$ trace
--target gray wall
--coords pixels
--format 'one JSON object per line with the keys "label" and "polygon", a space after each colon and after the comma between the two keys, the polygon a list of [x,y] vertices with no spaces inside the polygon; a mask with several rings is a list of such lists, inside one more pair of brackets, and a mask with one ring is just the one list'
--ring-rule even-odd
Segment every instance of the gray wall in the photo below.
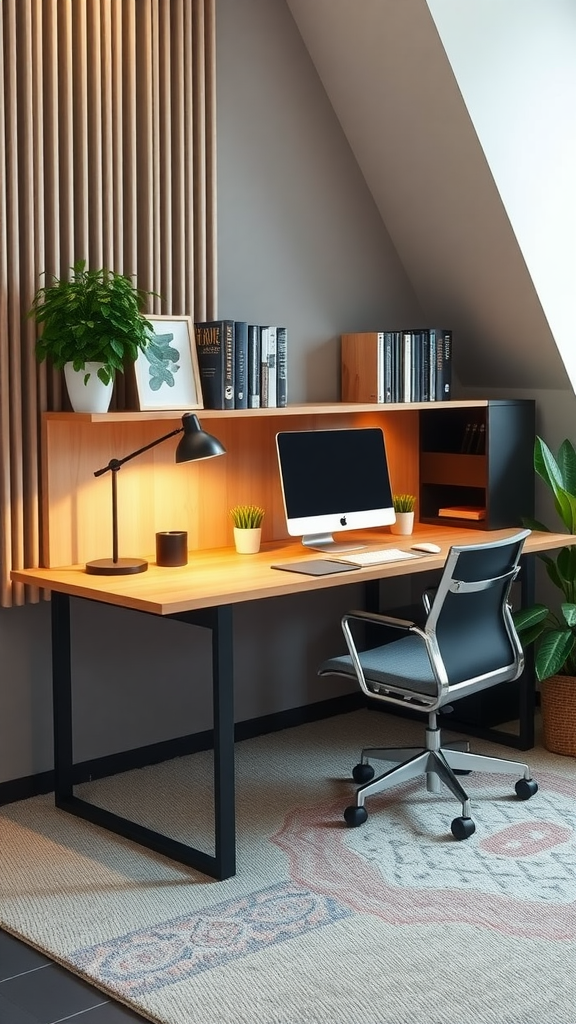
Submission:
{"label": "gray wall", "polygon": [[[234,318],[285,323],[289,327],[290,348],[289,363],[290,400],[336,400],[339,395],[339,334],[342,330],[371,329],[385,320],[419,320],[419,307],[350,150],[283,0],[218,0],[218,37],[220,313]],[[191,628],[79,602],[74,608],[76,759],[85,759],[207,728],[210,723],[208,635]],[[316,680],[315,669],[320,660],[341,644],[338,621],[343,610],[354,602],[354,586],[331,593],[244,605],[235,612],[238,721],[336,695],[343,687]],[[52,768],[48,604],[0,611],[0,638],[4,669],[0,686],[0,782]]]}
{"label": "gray wall", "polygon": [[[418,321],[423,314],[411,282],[384,226],[375,201],[284,0],[217,0],[218,36],[220,315],[240,319],[285,323],[289,330],[289,400],[337,400],[339,393],[339,333]],[[207,728],[210,723],[208,636],[189,627],[79,602],[74,606],[76,759],[85,759]],[[338,622],[341,612],[356,602],[356,587],[245,605],[235,613],[238,721],[341,693],[336,682],[317,681],[314,670],[320,659],[341,643]],[[4,667],[0,687],[0,783],[52,768],[49,604],[35,606],[0,611],[0,642]],[[570,390],[514,392],[500,379],[497,364],[484,394],[537,397],[539,430],[554,444],[573,431],[575,400]],[[402,213],[410,240],[417,236],[419,214],[407,204]],[[409,596],[391,588],[385,598],[396,604]],[[342,75],[349,76],[350,64],[339,64]],[[384,174],[378,188],[385,194],[388,182]],[[399,124],[403,116],[401,103],[394,113]],[[306,5],[318,6],[321,0],[306,0]]]}

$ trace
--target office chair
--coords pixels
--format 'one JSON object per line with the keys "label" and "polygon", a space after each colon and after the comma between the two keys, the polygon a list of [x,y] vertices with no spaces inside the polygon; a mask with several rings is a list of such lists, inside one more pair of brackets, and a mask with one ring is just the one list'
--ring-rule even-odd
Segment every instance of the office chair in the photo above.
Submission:
{"label": "office chair", "polygon": [[[350,827],[360,826],[367,818],[365,799],[425,773],[428,792],[439,793],[441,781],[461,803],[461,815],[451,822],[452,835],[460,841],[475,833],[469,798],[456,775],[477,771],[504,774],[523,772],[515,787],[517,797],[526,801],[539,789],[526,764],[471,753],[465,740],[442,745],[437,713],[462,697],[518,678],[524,667],[524,655],[513,624],[509,600],[510,588],[519,571],[519,560],[525,539],[531,531],[525,530],[501,541],[451,547],[437,590],[423,594],[425,624],[376,613],[352,611],[343,616],[342,627],[349,654],[327,660],[319,669],[319,676],[333,674],[356,679],[365,696],[395,706],[406,707],[429,715],[424,746],[411,748],[365,748],[352,774],[359,786],[355,804],[346,808],[343,818]],[[402,638],[362,651],[358,650],[362,624],[378,631],[383,627],[403,634]],[[371,759],[393,762],[394,766],[376,778]]]}

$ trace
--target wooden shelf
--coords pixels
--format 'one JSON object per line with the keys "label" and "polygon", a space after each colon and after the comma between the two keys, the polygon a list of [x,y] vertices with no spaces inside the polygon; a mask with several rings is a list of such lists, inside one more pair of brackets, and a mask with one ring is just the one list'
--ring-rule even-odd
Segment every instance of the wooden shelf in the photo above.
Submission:
{"label": "wooden shelf", "polygon": [[179,420],[186,413],[194,413],[201,419],[216,419],[220,420],[258,418],[281,418],[294,416],[335,414],[347,415],[365,412],[370,413],[376,412],[383,413],[424,409],[428,411],[454,409],[486,408],[487,400],[480,399],[469,401],[457,401],[430,403],[400,403],[388,404],[366,403],[309,403],[293,404],[283,408],[270,408],[239,410],[189,409],[164,411],[116,411],[101,413],[45,412],[43,417],[48,421],[103,423],[132,423],[150,421]]}
{"label": "wooden shelf", "polygon": [[[43,510],[42,565],[49,567],[74,564],[111,555],[111,488],[110,473],[95,479],[94,471],[153,441],[179,423],[184,412],[193,412],[219,438],[228,453],[221,458],[178,466],[174,462],[175,442],[167,441],[124,465],[118,475],[119,543],[121,557],[140,556],[154,550],[156,531],[187,530],[190,551],[224,547],[232,543],[232,524],[228,509],[239,503],[253,503],[265,507],[262,542],[288,540],[277,462],[276,435],[280,429],[312,429],[380,425],[384,431],[391,478],[395,492],[421,494],[420,437],[422,415],[438,424],[437,434],[442,436],[443,422],[449,414],[465,418],[468,410],[475,409],[480,417],[488,416],[488,400],[387,405],[356,403],[304,403],[280,409],[240,410],[190,410],[159,412],[110,412],[105,414],[45,413],[42,419]],[[465,464],[477,480],[484,479],[485,458],[449,456],[444,468],[431,478],[435,487],[443,473],[451,485]],[[437,458],[435,451],[422,457],[425,477]]]}

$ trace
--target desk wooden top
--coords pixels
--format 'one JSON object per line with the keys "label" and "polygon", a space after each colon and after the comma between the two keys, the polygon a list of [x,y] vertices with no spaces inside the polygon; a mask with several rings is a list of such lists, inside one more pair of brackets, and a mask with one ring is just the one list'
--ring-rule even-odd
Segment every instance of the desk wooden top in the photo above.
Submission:
{"label": "desk wooden top", "polygon": [[[158,567],[150,558],[148,570],[141,574],[121,576],[88,575],[82,565],[45,569],[12,570],[11,577],[14,581],[48,590],[160,615],[169,615],[192,610],[317,590],[372,580],[396,577],[442,568],[451,545],[480,543],[504,538],[515,533],[515,529],[484,531],[463,528],[419,527],[411,537],[393,536],[387,531],[370,531],[361,535],[348,535],[377,548],[388,546],[409,550],[412,543],[428,540],[442,546],[439,554],[424,554],[416,559],[378,565],[326,576],[316,577],[273,569],[271,565],[331,556],[309,551],[291,540],[268,543],[256,555],[238,555],[232,547],[190,552],[188,565],[175,568]],[[524,553],[548,551],[576,543],[576,535],[532,532],[525,543]]]}

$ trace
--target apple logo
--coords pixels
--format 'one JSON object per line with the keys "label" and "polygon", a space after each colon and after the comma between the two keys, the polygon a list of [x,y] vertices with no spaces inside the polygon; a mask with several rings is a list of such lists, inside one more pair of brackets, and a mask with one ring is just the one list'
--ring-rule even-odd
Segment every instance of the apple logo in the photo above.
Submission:
{"label": "apple logo", "polygon": [[340,519],[340,525],[342,526],[346,526],[347,524],[347,519],[345,515],[343,515]]}

